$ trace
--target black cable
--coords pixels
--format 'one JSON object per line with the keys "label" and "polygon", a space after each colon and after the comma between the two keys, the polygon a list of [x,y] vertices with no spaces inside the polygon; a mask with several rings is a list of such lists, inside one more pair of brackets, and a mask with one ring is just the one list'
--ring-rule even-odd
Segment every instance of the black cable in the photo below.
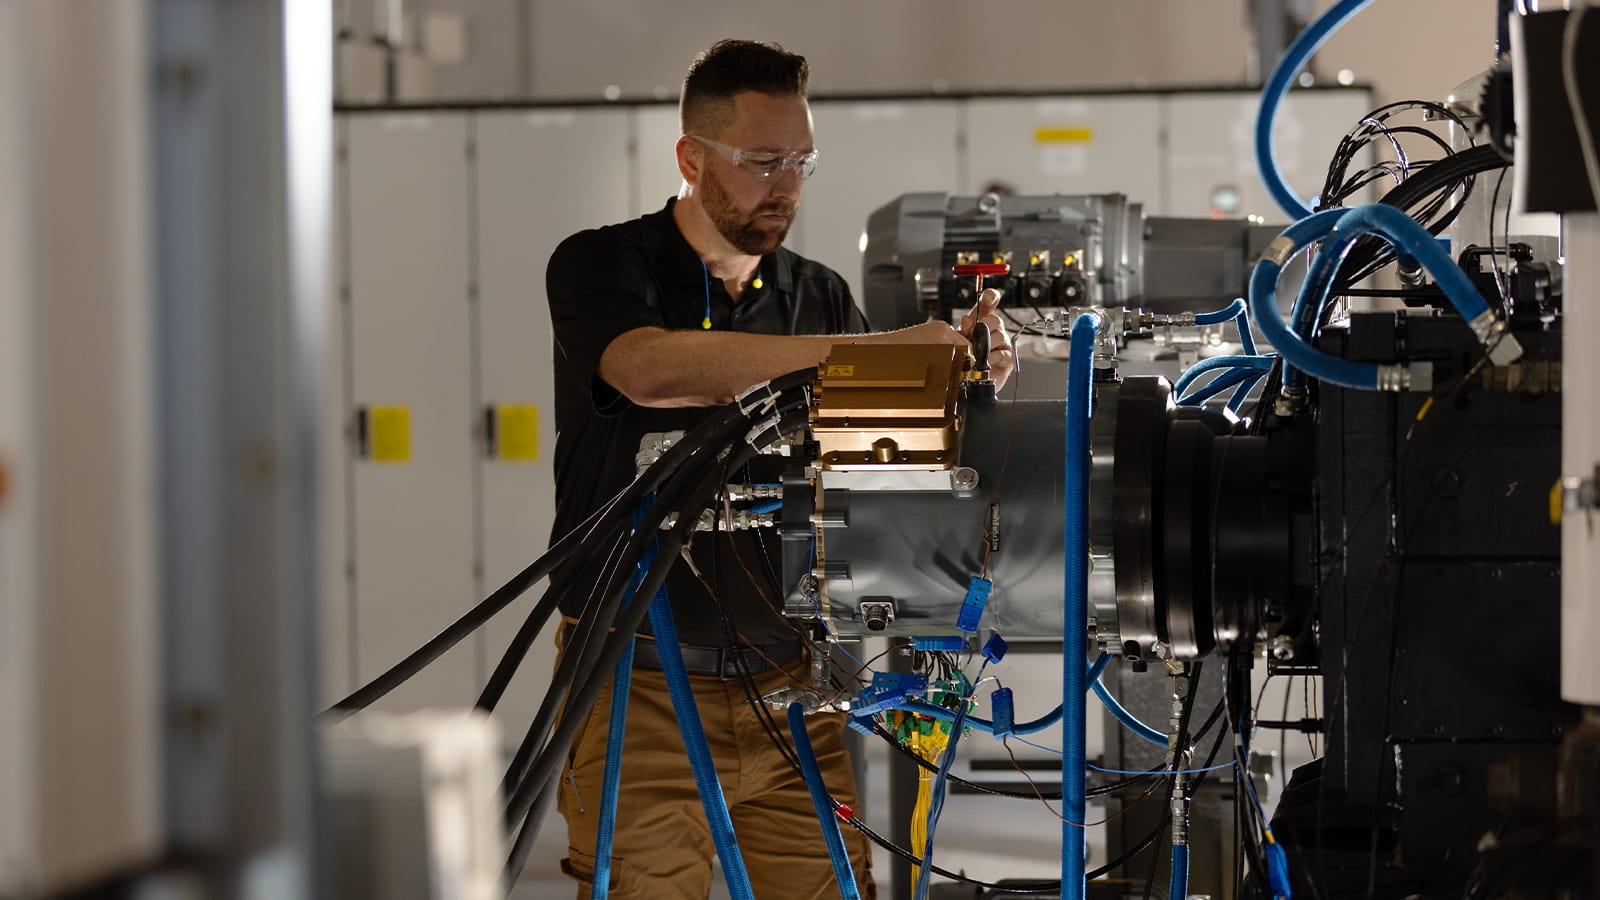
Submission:
{"label": "black cable", "polygon": [[[671,448],[642,476],[609,500],[532,563],[437,635],[372,681],[330,707],[329,712],[353,713],[373,703],[419,672],[485,623],[586,544],[598,528],[612,517],[624,514],[678,466],[697,445],[687,439]],[[815,376],[815,368],[808,368],[784,375],[769,382],[774,391],[784,391],[803,384]],[[717,430],[715,423],[738,421],[743,412],[737,404],[728,404],[691,433]],[[552,612],[541,604],[535,612],[542,610],[546,619]]]}
{"label": "black cable", "polygon": [[[549,802],[539,800],[551,794],[567,752],[605,682],[593,677],[573,686],[565,713],[549,740],[511,796],[507,806],[508,820],[513,823],[522,820],[506,870],[513,881],[521,870],[541,824],[541,818],[529,813],[548,808]],[[675,510],[679,516],[673,527],[660,539],[658,554],[636,591],[637,596],[654,597],[716,489],[726,482],[727,475],[757,454],[758,448],[742,441],[722,463],[708,466],[709,471],[688,493],[688,505]],[[606,641],[595,667],[597,671],[613,670],[648,613],[649,602],[633,603],[617,620],[616,629]],[[805,424],[808,404],[803,397],[797,410],[785,414],[776,427],[774,436],[789,433]],[[620,592],[614,592],[607,600],[601,615],[614,614],[621,601]],[[653,528],[642,525],[640,533],[648,539]]]}

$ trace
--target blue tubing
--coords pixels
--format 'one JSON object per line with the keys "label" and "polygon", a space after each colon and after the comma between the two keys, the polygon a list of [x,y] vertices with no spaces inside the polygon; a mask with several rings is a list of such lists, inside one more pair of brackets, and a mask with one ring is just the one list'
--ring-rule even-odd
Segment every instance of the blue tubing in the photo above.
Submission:
{"label": "blue tubing", "polygon": [[1095,681],[1092,688],[1104,707],[1120,722],[1138,736],[1149,742],[1165,748],[1170,744],[1167,736],[1139,720],[1124,708],[1102,683]]}
{"label": "blue tubing", "polygon": [[1247,308],[1240,313],[1236,320],[1236,327],[1244,355],[1252,356],[1259,355],[1253,332],[1250,324],[1248,312],[1248,305],[1246,301],[1241,300]]}
{"label": "blue tubing", "polygon": [[[620,787],[620,770],[635,642],[630,640],[615,672],[611,702],[606,754],[591,892],[592,900],[604,900],[608,897],[618,799]],[[627,595],[629,604],[648,565],[642,561],[644,556],[655,555],[647,550],[636,569]]]}
{"label": "blue tubing", "polygon": [[1264,88],[1255,128],[1255,150],[1258,167],[1269,193],[1290,218],[1297,220],[1312,215],[1312,210],[1289,186],[1277,159],[1272,140],[1273,127],[1278,108],[1302,68],[1332,33],[1368,4],[1372,0],[1340,0],[1296,38],[1272,72]]}
{"label": "blue tubing", "polygon": [[782,509],[782,500],[767,501],[751,506],[748,511],[755,514],[776,512]]}
{"label": "blue tubing", "polygon": [[1088,487],[1090,467],[1090,424],[1093,412],[1092,357],[1098,318],[1086,313],[1075,318],[1071,329],[1065,410],[1066,442],[1064,457],[1064,575],[1062,792],[1063,814],[1061,849],[1061,900],[1085,900],[1086,890],[1084,862],[1086,831],[1079,823],[1085,822],[1086,790],[1086,733],[1085,712],[1086,672],[1082,662],[1085,657],[1088,583]]}
{"label": "blue tubing", "polygon": [[1270,244],[1266,256],[1257,262],[1251,274],[1249,294],[1250,310],[1257,325],[1289,365],[1323,381],[1351,388],[1371,390],[1376,388],[1379,366],[1348,361],[1322,352],[1299,337],[1285,324],[1277,307],[1276,283],[1281,271],[1281,260],[1287,260],[1307,244],[1330,233],[1336,221],[1347,212],[1343,210],[1326,210],[1292,225]]}
{"label": "blue tubing", "polygon": [[787,707],[787,720],[797,757],[819,821],[832,864],[841,900],[861,900],[852,867],[833,811],[832,800],[823,778],[805,723],[805,710],[803,704],[796,702]]}
{"label": "blue tubing", "polygon": [[1172,846],[1171,865],[1171,878],[1169,894],[1170,900],[1184,900],[1187,896],[1189,857],[1189,847],[1185,843]]}
{"label": "blue tubing", "polygon": [[652,602],[649,615],[664,675],[715,847],[733,900],[754,900],[753,891],[736,839],[727,805],[719,782],[682,657],[678,636],[666,594],[663,589]]}
{"label": "blue tubing", "polygon": [[1196,313],[1195,318],[1195,324],[1205,326],[1223,324],[1245,314],[1246,305],[1243,299],[1236,298],[1230,305],[1222,309],[1204,313]]}
{"label": "blue tubing", "polygon": [[[620,771],[635,643],[631,639],[615,671],[608,726],[608,737],[602,786],[591,891],[594,900],[606,900],[609,890],[617,807],[620,787]],[[634,602],[636,593],[655,557],[655,547],[654,543],[646,546],[631,575],[625,594],[625,608]],[[634,528],[638,527],[645,512],[654,501],[654,493],[649,493],[643,498],[633,514]]]}
{"label": "blue tubing", "polygon": [[1227,409],[1236,413],[1246,400],[1259,381],[1266,376],[1266,372],[1255,373],[1249,378],[1242,381],[1236,389],[1234,394],[1226,404]]}
{"label": "blue tubing", "polygon": [[[1347,210],[1335,220],[1296,300],[1292,317],[1295,331],[1307,340],[1329,298],[1339,267],[1360,238],[1373,234],[1390,243],[1400,252],[1411,256],[1430,273],[1463,320],[1469,322],[1488,311],[1488,305],[1476,288],[1434,237],[1425,228],[1399,209],[1383,204],[1370,204]],[[1294,386],[1304,383],[1299,373],[1288,373],[1284,383]]]}
{"label": "blue tubing", "polygon": [[1261,368],[1239,368],[1226,372],[1206,385],[1191,392],[1176,400],[1177,405],[1199,405],[1219,394],[1242,383],[1262,377],[1271,367]]}
{"label": "blue tubing", "polygon": [[1273,358],[1264,356],[1225,355],[1200,360],[1184,372],[1172,387],[1172,394],[1180,397],[1185,389],[1204,374],[1220,369],[1245,369],[1259,371],[1270,369],[1273,364]]}

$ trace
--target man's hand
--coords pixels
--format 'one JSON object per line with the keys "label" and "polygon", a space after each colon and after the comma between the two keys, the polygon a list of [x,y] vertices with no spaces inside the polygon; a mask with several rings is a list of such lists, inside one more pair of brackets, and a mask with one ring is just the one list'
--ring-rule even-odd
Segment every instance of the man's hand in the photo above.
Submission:
{"label": "man's hand", "polygon": [[991,288],[983,291],[974,307],[960,319],[959,333],[970,341],[974,326],[980,320],[989,326],[990,336],[989,361],[993,377],[998,387],[1003,387],[1016,367],[1016,356],[1001,316],[996,313],[1002,296],[1000,291]]}

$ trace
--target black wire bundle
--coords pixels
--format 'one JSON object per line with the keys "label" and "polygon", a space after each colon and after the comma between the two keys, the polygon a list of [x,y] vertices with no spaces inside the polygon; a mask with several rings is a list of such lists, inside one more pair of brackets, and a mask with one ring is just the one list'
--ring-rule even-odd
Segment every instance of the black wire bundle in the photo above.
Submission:
{"label": "black wire bundle", "polygon": [[[515,837],[507,867],[508,884],[519,875],[543,821],[555,799],[559,777],[576,734],[643,621],[653,598],[706,510],[732,474],[762,450],[804,425],[815,369],[807,368],[759,386],[716,412],[662,454],[660,459],[541,557],[442,632],[373,681],[334,705],[329,712],[350,714],[368,706],[409,679],[483,624],[562,563],[586,564],[596,578],[572,580],[591,588],[577,624],[573,626],[550,686],[507,771],[504,782],[507,825]],[[493,710],[531,645],[559,606],[565,592],[550,589],[530,612],[476,702],[479,709]],[[633,595],[640,599],[623,607],[630,575],[653,541],[659,544],[656,555]]]}

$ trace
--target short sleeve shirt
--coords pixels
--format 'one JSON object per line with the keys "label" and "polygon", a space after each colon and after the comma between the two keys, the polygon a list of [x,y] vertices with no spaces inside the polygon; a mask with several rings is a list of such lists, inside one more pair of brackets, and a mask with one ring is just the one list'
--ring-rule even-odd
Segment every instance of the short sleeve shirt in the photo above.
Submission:
{"label": "short sleeve shirt", "polygon": [[[757,269],[763,286],[747,288],[738,304],[733,302],[719,279],[712,278],[676,226],[670,199],[664,209],[625,223],[577,233],[564,241],[551,257],[547,271],[547,290],[555,339],[554,365],[557,435],[555,461],[556,513],[551,542],[568,533],[634,479],[640,440],[645,434],[692,428],[711,414],[709,408],[648,408],[635,405],[598,376],[599,359],[612,340],[633,329],[702,330],[708,307],[712,330],[781,335],[851,334],[867,331],[867,322],[854,303],[847,284],[835,271],[782,247],[763,257]],[[727,615],[728,623],[705,586],[686,566],[676,565],[666,584],[682,641],[693,644],[727,645],[730,629],[752,643],[771,644],[793,636],[777,612],[782,595],[773,581],[780,558],[776,534],[696,535],[692,555]],[[553,575],[552,586],[568,591],[561,605],[564,615],[580,616],[596,573],[572,561]],[[753,482],[777,482],[782,467],[776,460],[756,460],[743,475]],[[604,556],[603,548],[583,556]]]}

